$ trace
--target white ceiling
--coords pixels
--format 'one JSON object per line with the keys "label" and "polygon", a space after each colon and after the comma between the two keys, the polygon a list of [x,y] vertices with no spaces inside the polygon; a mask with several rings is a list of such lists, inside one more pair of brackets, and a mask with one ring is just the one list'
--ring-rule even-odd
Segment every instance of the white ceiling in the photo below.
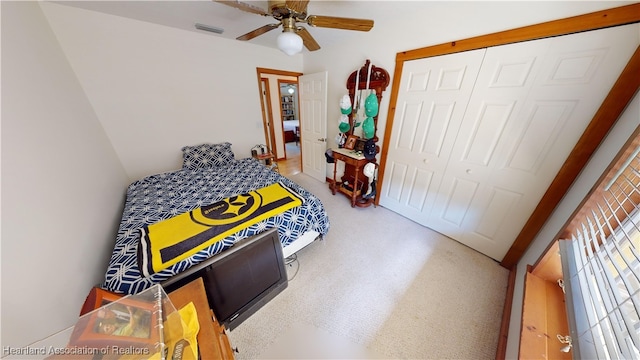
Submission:
{"label": "white ceiling", "polygon": [[[133,19],[229,39],[233,39],[255,29],[267,24],[277,23],[276,19],[246,12],[237,9],[211,0],[197,0],[195,1],[54,1],[56,3]],[[380,19],[386,17],[399,10],[397,6],[403,3],[360,1],[332,1],[317,0],[309,2],[307,14],[371,19],[375,21],[374,28],[380,25]],[[322,48],[327,47],[363,34],[371,34],[357,31],[321,28],[314,28],[304,24]],[[249,41],[250,43],[276,48],[276,38],[283,28],[278,28]],[[217,34],[195,29],[196,22],[224,29],[224,34]],[[267,9],[267,1],[243,1],[262,8]],[[410,4],[412,8],[423,6],[428,3],[414,2],[404,3],[405,7]]]}

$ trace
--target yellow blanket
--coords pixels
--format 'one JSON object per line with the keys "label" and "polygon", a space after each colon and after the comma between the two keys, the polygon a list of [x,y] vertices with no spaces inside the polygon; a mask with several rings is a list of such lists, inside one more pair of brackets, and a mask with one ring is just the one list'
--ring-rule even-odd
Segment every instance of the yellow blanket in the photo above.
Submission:
{"label": "yellow blanket", "polygon": [[197,209],[190,211],[142,228],[138,250],[138,264],[142,273],[147,277],[178,262],[187,258],[242,229],[302,204],[303,199],[294,191],[279,183],[275,183],[248,193],[237,195]]}

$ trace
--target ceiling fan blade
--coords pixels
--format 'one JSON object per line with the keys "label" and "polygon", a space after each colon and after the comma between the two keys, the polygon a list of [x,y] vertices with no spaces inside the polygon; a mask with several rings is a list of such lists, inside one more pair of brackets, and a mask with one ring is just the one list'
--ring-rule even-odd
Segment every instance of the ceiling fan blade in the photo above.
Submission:
{"label": "ceiling fan blade", "polygon": [[334,28],[347,30],[368,31],[372,28],[374,24],[373,20],[362,19],[348,18],[325,16],[321,16],[311,15],[305,21],[310,25],[316,27]]}
{"label": "ceiling fan blade", "polygon": [[306,11],[309,0],[287,0],[286,3],[286,7],[291,10],[297,13],[304,14],[302,13],[306,14]]}
{"label": "ceiling fan blade", "polygon": [[320,49],[319,45],[309,32],[305,28],[301,27],[299,27],[296,33],[302,38],[304,46],[310,51],[315,51]]}
{"label": "ceiling fan blade", "polygon": [[271,24],[265,25],[250,32],[241,36],[236,38],[238,40],[242,40],[244,41],[252,39],[256,37],[274,29],[275,29],[280,26],[279,22],[278,24]]}
{"label": "ceiling fan blade", "polygon": [[264,16],[271,16],[265,10],[257,6],[237,0],[213,0],[216,2],[232,7],[236,8],[243,11],[252,13]]}

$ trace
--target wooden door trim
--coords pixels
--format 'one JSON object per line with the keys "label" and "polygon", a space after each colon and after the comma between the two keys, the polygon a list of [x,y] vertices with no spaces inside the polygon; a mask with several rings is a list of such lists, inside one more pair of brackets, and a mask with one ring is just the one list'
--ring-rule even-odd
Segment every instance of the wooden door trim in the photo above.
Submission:
{"label": "wooden door trim", "polygon": [[267,74],[285,76],[296,77],[300,77],[304,73],[281,70],[274,69],[262,68],[258,67],[257,70],[258,74]]}
{"label": "wooden door trim", "polygon": [[[264,130],[265,142],[266,144],[270,134],[272,142],[270,145],[272,151],[277,157],[277,153],[275,137],[275,133],[273,129],[273,108],[270,99],[271,99],[269,86],[266,87],[267,95],[267,104],[264,103],[262,91],[262,81],[267,79],[267,85],[269,85],[268,80],[264,75],[273,75],[287,77],[296,77],[296,79],[304,73],[257,67],[256,69],[261,107],[262,111],[263,124]],[[268,121],[266,111],[269,111],[272,122],[268,133],[267,126]],[[283,142],[284,140],[284,134],[283,136]]]}
{"label": "wooden door trim", "polygon": [[[276,156],[276,160],[287,160],[286,147],[286,139],[284,127],[284,115],[282,112],[282,102],[279,105],[280,111],[280,121],[282,128],[282,136],[284,147],[284,152],[283,156]],[[296,92],[295,96],[298,97],[299,91],[299,86],[297,77],[295,80],[285,79],[278,78],[277,80],[279,92],[280,101],[282,101],[282,95],[281,88],[283,84],[292,84],[296,85]],[[299,120],[299,100],[294,108],[297,109],[297,117]]]}
{"label": "wooden door trim", "polygon": [[[263,98],[270,99],[269,79],[265,77],[263,79],[261,76],[260,82],[261,90],[260,88],[261,93],[260,99],[261,103],[262,116],[263,120],[263,125],[265,140],[270,139],[268,146],[275,155],[275,134],[273,128],[273,124],[268,124],[268,119],[271,118],[271,122],[273,122],[273,113],[270,101],[266,101],[266,105]],[[262,89],[262,84],[264,83],[265,87],[266,88]],[[262,94],[263,90],[266,94]]]}
{"label": "wooden door trim", "polygon": [[[383,183],[386,161],[396,108],[399,88],[404,62],[407,61],[477,49],[581,32],[640,22],[640,3],[615,8],[485,35],[397,53],[388,112],[382,148],[378,183],[381,187]],[[637,84],[638,65],[632,65],[633,58],[625,69],[578,142],[522,230],[501,262],[502,267],[509,269],[515,266],[580,172],[587,161],[612,127],[637,89]],[[374,203],[379,205],[379,190]]]}

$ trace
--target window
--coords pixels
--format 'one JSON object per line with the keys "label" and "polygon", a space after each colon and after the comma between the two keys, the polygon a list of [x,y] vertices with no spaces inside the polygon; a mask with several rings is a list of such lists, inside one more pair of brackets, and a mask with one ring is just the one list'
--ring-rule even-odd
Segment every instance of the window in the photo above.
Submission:
{"label": "window", "polygon": [[594,191],[570,225],[569,234],[560,244],[566,296],[567,309],[574,358],[589,359],[640,359],[640,137],[637,137],[621,159],[622,163],[612,170],[610,179]]}

